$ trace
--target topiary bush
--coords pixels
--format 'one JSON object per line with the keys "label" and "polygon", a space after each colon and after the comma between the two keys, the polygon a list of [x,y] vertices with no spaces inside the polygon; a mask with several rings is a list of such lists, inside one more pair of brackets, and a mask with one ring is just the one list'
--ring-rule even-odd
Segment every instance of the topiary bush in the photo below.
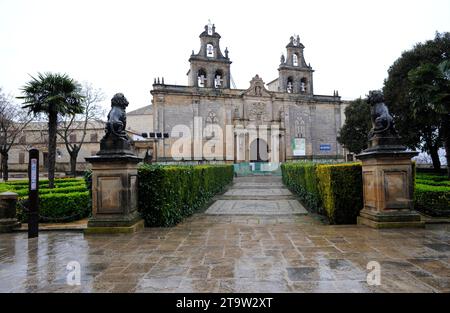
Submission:
{"label": "topiary bush", "polygon": [[233,165],[225,165],[170,166],[143,164],[138,168],[138,188],[139,208],[147,226],[171,226],[175,225],[194,212],[205,205],[215,194],[223,190],[233,179]]}

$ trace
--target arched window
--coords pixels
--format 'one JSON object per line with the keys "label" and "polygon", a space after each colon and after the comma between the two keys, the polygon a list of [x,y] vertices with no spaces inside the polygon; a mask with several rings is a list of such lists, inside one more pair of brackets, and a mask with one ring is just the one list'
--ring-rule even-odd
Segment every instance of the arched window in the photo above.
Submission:
{"label": "arched window", "polygon": [[293,79],[292,77],[288,77],[287,81],[287,85],[286,90],[288,93],[292,93],[293,91]]}
{"label": "arched window", "polygon": [[300,82],[300,92],[302,93],[306,93],[307,91],[307,80],[306,78],[302,78]]}
{"label": "arched window", "polygon": [[293,54],[293,66],[298,66],[298,55],[297,54]]}
{"label": "arched window", "polygon": [[214,57],[214,46],[211,44],[207,44],[206,49],[207,57]]}
{"label": "arched window", "polygon": [[198,87],[206,87],[206,82],[207,78],[206,71],[204,69],[200,69],[198,72]]}
{"label": "arched window", "polygon": [[223,72],[221,70],[217,70],[215,73],[214,84],[215,88],[219,88],[223,87]]}

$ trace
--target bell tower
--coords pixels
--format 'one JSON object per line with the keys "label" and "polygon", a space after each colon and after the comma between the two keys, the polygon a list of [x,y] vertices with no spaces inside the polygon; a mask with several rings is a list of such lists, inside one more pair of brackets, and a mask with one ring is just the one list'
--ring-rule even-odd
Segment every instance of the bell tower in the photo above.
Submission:
{"label": "bell tower", "polygon": [[299,35],[295,36],[291,36],[289,44],[286,47],[287,51],[286,56],[282,55],[280,65],[278,69],[279,73],[279,91],[283,92],[308,95],[313,95],[313,71],[310,65],[307,65],[304,58],[304,46],[300,41]]}
{"label": "bell tower", "polygon": [[230,88],[230,66],[231,62],[228,56],[228,49],[224,50],[225,55],[222,54],[220,47],[220,40],[221,36],[215,31],[215,25],[210,22],[205,27],[203,32],[199,35],[201,45],[198,53],[195,55],[193,50],[191,56],[189,59],[190,65],[190,69],[188,73],[188,85],[195,87],[220,88]]}

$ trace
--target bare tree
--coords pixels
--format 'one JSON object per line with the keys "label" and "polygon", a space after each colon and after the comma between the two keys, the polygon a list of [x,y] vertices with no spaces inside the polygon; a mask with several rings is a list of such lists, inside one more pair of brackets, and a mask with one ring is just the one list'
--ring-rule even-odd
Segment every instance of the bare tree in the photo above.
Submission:
{"label": "bare tree", "polygon": [[11,148],[22,133],[22,132],[32,119],[32,116],[30,115],[12,100],[12,97],[5,95],[0,88],[0,144],[1,166],[1,170],[0,174],[4,181],[8,181],[9,175],[8,166],[9,152]]}
{"label": "bare tree", "polygon": [[[70,172],[72,176],[76,177],[76,167],[78,154],[85,140],[88,126],[99,120],[105,115],[105,111],[99,103],[104,100],[105,97],[101,89],[95,89],[91,84],[84,82],[82,88],[82,92],[83,98],[82,102],[83,108],[83,113],[79,114],[68,115],[62,118],[59,123],[57,132],[64,142],[70,157]],[[81,133],[81,138],[72,143],[71,136],[72,134]]]}

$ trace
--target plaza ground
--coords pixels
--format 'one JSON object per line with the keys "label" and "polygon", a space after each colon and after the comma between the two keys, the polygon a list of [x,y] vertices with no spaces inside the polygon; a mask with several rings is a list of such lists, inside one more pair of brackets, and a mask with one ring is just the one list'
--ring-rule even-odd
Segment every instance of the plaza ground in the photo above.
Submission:
{"label": "plaza ground", "polygon": [[[111,235],[84,235],[80,232],[58,231],[41,232],[39,238],[28,240],[26,233],[0,234],[0,292],[450,292],[450,231],[448,225],[435,225],[431,228],[378,230],[356,225],[342,226],[326,226],[315,216],[307,213],[290,192],[283,186],[279,177],[248,177],[235,179],[232,187],[204,212],[196,214],[173,228],[148,228],[135,234]],[[71,287],[66,283],[67,263],[77,261],[81,266],[81,285]],[[367,264],[371,261],[378,261],[381,267],[381,285],[369,286],[366,279],[368,273]]]}

